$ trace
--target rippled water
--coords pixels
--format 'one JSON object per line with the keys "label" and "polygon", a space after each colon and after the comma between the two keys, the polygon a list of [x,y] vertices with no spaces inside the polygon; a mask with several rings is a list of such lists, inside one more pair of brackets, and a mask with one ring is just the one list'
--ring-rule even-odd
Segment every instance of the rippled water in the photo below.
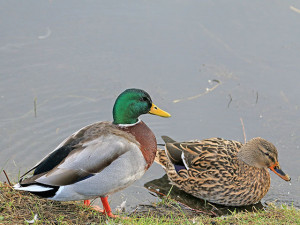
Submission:
{"label": "rippled water", "polygon": [[[111,111],[116,96],[126,88],[135,87],[144,89],[150,93],[155,104],[171,113],[172,117],[168,119],[147,115],[141,117],[156,134],[158,142],[162,144],[161,135],[167,135],[179,141],[217,137],[244,141],[240,117],[244,123],[247,140],[259,135],[274,143],[279,151],[279,161],[283,170],[292,177],[292,186],[272,173],[271,189],[263,200],[291,204],[300,207],[300,172],[298,168],[300,161],[300,119],[299,115],[300,51],[300,15],[298,11],[300,4],[290,1],[258,1],[244,2],[231,0],[226,2],[206,1],[67,1],[62,2],[50,1],[10,1],[0,3],[0,103],[1,107],[0,118],[0,168],[4,168],[12,179],[17,180],[17,173],[23,173],[59,144],[66,137],[81,127],[99,120],[112,120]],[[154,164],[143,178],[125,190],[110,197],[113,208],[127,198],[127,207],[134,208],[137,204],[158,201],[144,186],[148,182],[161,178],[165,173],[159,165]],[[34,98],[37,104],[35,118],[34,109]],[[213,89],[217,83],[212,80],[221,81],[220,85]],[[177,99],[183,100],[174,104]],[[0,179],[5,179],[2,173]]]}

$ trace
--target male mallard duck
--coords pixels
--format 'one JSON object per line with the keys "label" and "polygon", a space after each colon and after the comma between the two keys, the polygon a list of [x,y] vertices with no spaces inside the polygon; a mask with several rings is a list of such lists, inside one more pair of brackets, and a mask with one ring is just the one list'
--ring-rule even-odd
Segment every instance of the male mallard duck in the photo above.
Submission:
{"label": "male mallard duck", "polygon": [[198,140],[186,142],[177,142],[166,136],[162,136],[165,143],[165,150],[158,149],[155,161],[162,165],[165,170],[171,182],[182,190],[196,197],[201,198],[214,203],[230,206],[238,206],[254,204],[261,200],[269,190],[270,184],[270,175],[266,168],[270,169],[284,180],[290,181],[289,176],[284,173],[280,168],[278,161],[278,155],[276,147],[271,143],[259,137],[252,139],[245,144],[235,141],[218,138],[212,138],[199,141]]}
{"label": "male mallard duck", "polygon": [[[164,117],[170,117],[170,114],[160,109],[153,104],[149,94],[142,90],[138,89],[128,89],[119,95],[114,105],[113,112],[113,122],[98,122],[82,128],[63,141],[55,150],[50,153],[21,177],[19,183],[14,186],[14,189],[28,191],[39,196],[53,200],[63,201],[78,200],[84,200],[85,205],[90,205],[90,199],[100,196],[104,209],[101,211],[111,217],[115,217],[112,213],[106,197],[111,194],[127,187],[137,180],[142,177],[146,170],[150,167],[154,160],[157,149],[156,137],[144,122],[138,119],[140,115],[148,113]],[[33,170],[33,176],[27,178],[23,177]]]}

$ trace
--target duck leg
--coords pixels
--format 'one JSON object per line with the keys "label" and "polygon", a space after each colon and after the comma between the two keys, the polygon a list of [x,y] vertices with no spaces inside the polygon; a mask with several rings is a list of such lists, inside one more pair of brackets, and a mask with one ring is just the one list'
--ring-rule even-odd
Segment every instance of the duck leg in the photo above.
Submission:
{"label": "duck leg", "polygon": [[90,200],[84,200],[84,205],[89,206],[90,206]]}
{"label": "duck leg", "polygon": [[112,218],[115,218],[119,216],[112,214],[112,211],[110,206],[108,202],[108,196],[104,196],[106,197],[101,197],[102,205],[103,203],[104,210],[102,209],[98,206],[91,206],[90,204],[90,200],[84,200],[84,205],[85,205],[92,208],[93,209],[107,215],[108,216]]}
{"label": "duck leg", "polygon": [[108,196],[104,196],[106,197],[101,197],[101,199],[104,209],[104,214],[105,214],[110,217],[113,218],[119,217],[116,215],[112,214],[111,208],[108,202]]}

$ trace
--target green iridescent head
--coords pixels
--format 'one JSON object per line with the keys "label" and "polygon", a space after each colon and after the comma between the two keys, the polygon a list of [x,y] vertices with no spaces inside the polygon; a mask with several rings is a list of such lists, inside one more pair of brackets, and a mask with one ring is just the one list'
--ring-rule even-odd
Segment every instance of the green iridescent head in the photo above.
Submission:
{"label": "green iridescent head", "polygon": [[140,89],[136,89],[132,88],[133,89],[128,89],[121,93],[116,100],[113,109],[113,124],[133,124],[137,122],[140,115],[149,113],[151,114],[158,115],[164,117],[170,117],[170,114],[160,109],[152,103],[150,95],[146,92]]}

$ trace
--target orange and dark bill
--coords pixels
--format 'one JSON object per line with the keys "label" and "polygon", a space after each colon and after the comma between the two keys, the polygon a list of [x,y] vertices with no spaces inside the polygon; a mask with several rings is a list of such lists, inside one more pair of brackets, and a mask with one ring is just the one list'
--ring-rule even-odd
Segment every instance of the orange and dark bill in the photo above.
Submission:
{"label": "orange and dark bill", "polygon": [[156,115],[163,117],[170,117],[171,115],[163,110],[159,109],[157,106],[152,103],[152,105],[150,111],[147,113],[151,114]]}
{"label": "orange and dark bill", "polygon": [[270,169],[276,174],[284,180],[286,181],[290,181],[291,179],[288,175],[283,172],[280,167],[278,162],[276,162],[276,163],[269,167],[269,169]]}

